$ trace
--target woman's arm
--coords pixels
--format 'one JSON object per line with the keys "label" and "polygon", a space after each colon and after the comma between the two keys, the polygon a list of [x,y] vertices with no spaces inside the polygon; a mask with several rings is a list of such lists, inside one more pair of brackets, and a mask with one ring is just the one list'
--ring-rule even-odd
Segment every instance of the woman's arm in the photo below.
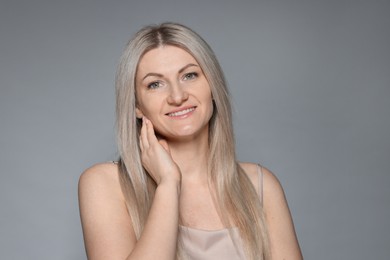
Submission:
{"label": "woman's arm", "polygon": [[126,207],[125,200],[120,188],[117,165],[111,164],[105,164],[94,166],[83,173],[79,182],[79,197],[80,211],[85,243],[88,259],[94,260],[101,259],[175,259],[178,228],[180,182],[180,171],[175,163],[166,164],[170,157],[169,153],[159,142],[155,137],[151,123],[148,126],[144,125],[141,136],[142,159],[145,167],[152,172],[152,176],[156,181],[158,185],[144,229],[139,240],[136,239],[130,218]]}
{"label": "woman's arm", "polygon": [[145,228],[139,241],[136,240],[131,221],[120,186],[116,165],[101,164],[103,165],[97,165],[85,171],[80,178],[79,187],[79,199],[81,219],[87,256],[89,260],[108,259],[173,259],[176,252],[176,243],[178,224],[177,216],[178,214],[178,189],[172,185],[161,185],[157,188],[151,210]]}
{"label": "woman's arm", "polygon": [[285,196],[283,189],[278,179],[270,171],[263,167],[264,178],[263,205],[265,213],[269,236],[270,241],[272,258],[273,260],[284,259],[294,260],[295,259],[303,259],[294,228],[292,219]]}

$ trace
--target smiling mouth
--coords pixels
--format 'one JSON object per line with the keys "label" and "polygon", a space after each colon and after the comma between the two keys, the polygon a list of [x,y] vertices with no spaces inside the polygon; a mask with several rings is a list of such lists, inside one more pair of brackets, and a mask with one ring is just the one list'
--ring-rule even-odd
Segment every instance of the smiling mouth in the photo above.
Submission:
{"label": "smiling mouth", "polygon": [[172,117],[176,117],[184,115],[191,112],[195,110],[196,107],[192,107],[182,110],[174,112],[168,113],[165,115]]}

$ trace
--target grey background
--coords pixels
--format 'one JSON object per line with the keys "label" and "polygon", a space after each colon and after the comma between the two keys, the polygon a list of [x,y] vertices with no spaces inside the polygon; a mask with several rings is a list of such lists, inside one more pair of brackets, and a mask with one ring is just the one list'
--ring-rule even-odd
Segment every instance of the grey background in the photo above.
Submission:
{"label": "grey background", "polygon": [[114,74],[120,53],[130,36],[143,25],[168,21],[184,23],[202,35],[214,49],[224,69],[233,97],[235,112],[234,118],[239,159],[260,162],[275,172],[284,185],[305,259],[387,259],[390,254],[390,189],[390,118],[390,1],[318,1],[314,0],[238,1],[149,1],[1,1],[0,12],[0,217],[0,259],[85,259],[77,202],[77,185],[79,174],[93,163],[115,159],[117,155],[114,140]]}

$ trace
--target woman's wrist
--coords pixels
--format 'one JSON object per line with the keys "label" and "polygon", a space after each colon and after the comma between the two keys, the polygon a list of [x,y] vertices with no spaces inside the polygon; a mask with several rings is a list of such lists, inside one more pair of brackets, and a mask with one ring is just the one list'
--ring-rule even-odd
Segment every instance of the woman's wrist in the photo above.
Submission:
{"label": "woman's wrist", "polygon": [[181,188],[181,179],[180,177],[178,178],[165,178],[161,179],[160,183],[158,185],[157,189],[161,190],[166,188],[170,190],[176,190],[178,193],[179,195]]}

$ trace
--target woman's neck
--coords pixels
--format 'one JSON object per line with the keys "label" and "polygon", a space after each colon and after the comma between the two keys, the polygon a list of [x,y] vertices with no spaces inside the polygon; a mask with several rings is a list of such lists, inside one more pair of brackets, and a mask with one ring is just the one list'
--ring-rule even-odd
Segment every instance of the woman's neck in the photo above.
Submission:
{"label": "woman's neck", "polygon": [[194,181],[201,180],[205,180],[207,177],[208,153],[209,149],[208,139],[208,135],[200,135],[191,140],[181,141],[172,141],[168,143],[171,153],[174,160],[178,165],[181,171],[182,175],[182,181],[192,180]]}

